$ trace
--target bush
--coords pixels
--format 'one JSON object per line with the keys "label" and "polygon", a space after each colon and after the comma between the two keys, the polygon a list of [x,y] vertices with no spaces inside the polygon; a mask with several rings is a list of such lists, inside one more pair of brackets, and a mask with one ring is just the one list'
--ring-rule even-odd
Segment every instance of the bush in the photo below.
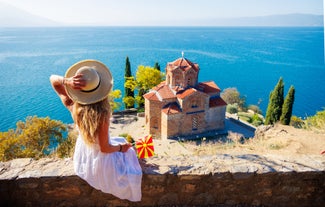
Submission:
{"label": "bush", "polygon": [[63,134],[66,133],[67,129],[65,125],[61,122],[56,120],[52,120],[48,117],[44,118],[39,118],[35,116],[28,116],[25,122],[20,121],[15,125],[17,126],[16,130],[11,129],[7,132],[0,132],[0,160],[5,161],[17,158],[24,158],[28,157],[39,158],[47,156],[53,152],[54,147],[63,142],[64,142]]}
{"label": "bush", "polygon": [[263,120],[257,115],[259,114],[254,114],[251,118],[251,124],[255,126],[259,126],[263,124]]}
{"label": "bush", "polygon": [[254,112],[258,114],[262,114],[262,112],[260,108],[258,107],[260,106],[254,105],[250,105],[249,104],[248,109],[253,111]]}
{"label": "bush", "polygon": [[325,109],[322,111],[318,111],[315,116],[307,117],[306,121],[305,119],[306,127],[308,127],[322,129],[324,129],[325,127]]}
{"label": "bush", "polygon": [[141,107],[137,109],[137,113],[140,113],[145,112],[145,109],[142,107]]}
{"label": "bush", "polygon": [[236,104],[228,104],[226,110],[228,113],[233,114],[238,113],[238,104],[234,103]]}
{"label": "bush", "polygon": [[[76,130],[70,130],[66,139],[64,139],[64,141],[59,144],[55,151],[56,155],[61,158],[68,157],[73,157],[74,149],[75,149],[75,145],[78,135],[78,131]],[[54,155],[54,152],[53,153]]]}
{"label": "bush", "polygon": [[305,124],[303,120],[300,118],[296,116],[292,116],[291,118],[290,125],[296,128],[303,128]]}

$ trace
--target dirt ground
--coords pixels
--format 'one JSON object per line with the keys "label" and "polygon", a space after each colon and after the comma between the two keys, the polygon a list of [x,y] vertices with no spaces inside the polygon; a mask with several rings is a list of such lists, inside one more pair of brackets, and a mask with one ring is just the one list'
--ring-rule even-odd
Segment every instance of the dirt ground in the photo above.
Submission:
{"label": "dirt ground", "polygon": [[[325,131],[308,130],[302,129],[297,129],[290,126],[284,126],[279,124],[272,127],[268,126],[264,126],[260,127],[256,130],[254,138],[247,139],[243,139],[239,133],[229,131],[229,132],[225,143],[225,137],[221,139],[208,140],[204,138],[194,141],[180,142],[176,140],[164,140],[154,139],[155,155],[157,156],[199,155],[218,154],[231,154],[235,155],[242,154],[247,154],[266,155],[273,154],[294,157],[298,157],[301,155],[321,155],[321,153],[325,151]],[[144,118],[130,115],[120,118],[110,125],[110,132],[111,136],[118,136],[126,133],[131,135],[134,141],[147,135]],[[323,154],[324,160],[325,158],[325,154]]]}

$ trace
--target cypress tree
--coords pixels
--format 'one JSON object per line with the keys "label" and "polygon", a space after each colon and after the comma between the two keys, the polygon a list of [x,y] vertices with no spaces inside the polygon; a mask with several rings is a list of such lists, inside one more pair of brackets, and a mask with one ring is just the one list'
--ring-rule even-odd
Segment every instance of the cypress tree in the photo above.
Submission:
{"label": "cypress tree", "polygon": [[[131,68],[130,63],[128,55],[126,58],[125,73],[125,81],[126,83],[127,78],[132,77]],[[125,97],[131,96],[130,97],[134,98],[134,91],[133,91],[129,88],[125,87]],[[133,108],[134,106],[135,105],[131,106],[127,106],[126,102],[125,104],[125,108]]]}
{"label": "cypress tree", "polygon": [[291,119],[293,106],[295,93],[295,88],[292,86],[291,86],[288,92],[288,93],[285,98],[282,109],[282,113],[280,118],[280,122],[284,125],[289,125]]}
{"label": "cypress tree", "polygon": [[283,95],[284,93],[284,85],[282,77],[281,76],[277,84],[274,89],[270,94],[270,96],[266,114],[265,123],[267,125],[276,123],[279,120],[282,113],[282,107],[284,99]]}
{"label": "cypress tree", "polygon": [[156,62],[154,66],[154,68],[160,71],[161,71],[160,68],[160,66],[158,62]]}

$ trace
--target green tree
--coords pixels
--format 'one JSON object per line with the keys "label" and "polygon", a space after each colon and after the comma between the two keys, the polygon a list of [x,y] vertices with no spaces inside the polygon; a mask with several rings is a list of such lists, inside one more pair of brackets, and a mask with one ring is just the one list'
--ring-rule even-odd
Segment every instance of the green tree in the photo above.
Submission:
{"label": "green tree", "polygon": [[160,71],[161,71],[160,66],[158,62],[156,62],[154,66],[154,68]]}
{"label": "green tree", "polygon": [[140,65],[137,70],[136,75],[136,79],[132,78],[128,78],[126,82],[125,83],[125,87],[129,87],[132,90],[138,90],[138,94],[135,98],[136,101],[139,107],[143,107],[144,105],[144,100],[143,95],[149,91],[152,88],[162,82],[164,76],[165,75],[158,70],[154,68],[147,66]]}
{"label": "green tree", "polygon": [[[134,90],[132,90],[129,88],[125,86],[125,98],[124,96],[123,101],[125,104],[125,108],[133,108],[134,106]],[[131,67],[128,55],[126,58],[125,73],[125,84],[129,78],[132,77],[133,77],[131,71]]]}
{"label": "green tree", "polygon": [[267,125],[276,123],[279,120],[282,113],[282,108],[284,97],[283,98],[284,90],[284,85],[282,77],[280,77],[280,78],[274,89],[270,94],[270,96],[265,119],[265,124]]}
{"label": "green tree", "polygon": [[288,92],[288,93],[285,98],[282,108],[282,113],[280,118],[280,122],[284,125],[289,125],[290,123],[291,118],[292,114],[294,100],[295,92],[295,88],[292,86],[291,86]]}
{"label": "green tree", "polygon": [[221,94],[222,99],[228,104],[237,104],[239,109],[244,109],[246,104],[246,98],[241,96],[237,88],[232,87],[234,88],[228,88],[224,89],[222,93]]}
{"label": "green tree", "polygon": [[151,67],[147,66],[140,65],[137,70],[136,76],[136,80],[138,84],[139,89],[143,89],[144,93],[148,92],[150,89],[162,82],[162,81],[164,77],[163,73]]}

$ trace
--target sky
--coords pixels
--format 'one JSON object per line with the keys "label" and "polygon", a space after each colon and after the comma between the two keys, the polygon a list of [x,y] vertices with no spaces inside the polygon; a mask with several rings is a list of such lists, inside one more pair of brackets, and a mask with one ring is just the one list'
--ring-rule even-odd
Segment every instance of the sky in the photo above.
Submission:
{"label": "sky", "polygon": [[53,20],[57,22],[71,25],[77,24],[117,25],[153,25],[151,24],[169,25],[174,22],[178,22],[202,19],[235,18],[240,17],[263,16],[270,15],[295,13],[316,14],[323,14],[324,9],[323,4],[323,0],[0,0],[0,2],[6,3],[33,14]]}

